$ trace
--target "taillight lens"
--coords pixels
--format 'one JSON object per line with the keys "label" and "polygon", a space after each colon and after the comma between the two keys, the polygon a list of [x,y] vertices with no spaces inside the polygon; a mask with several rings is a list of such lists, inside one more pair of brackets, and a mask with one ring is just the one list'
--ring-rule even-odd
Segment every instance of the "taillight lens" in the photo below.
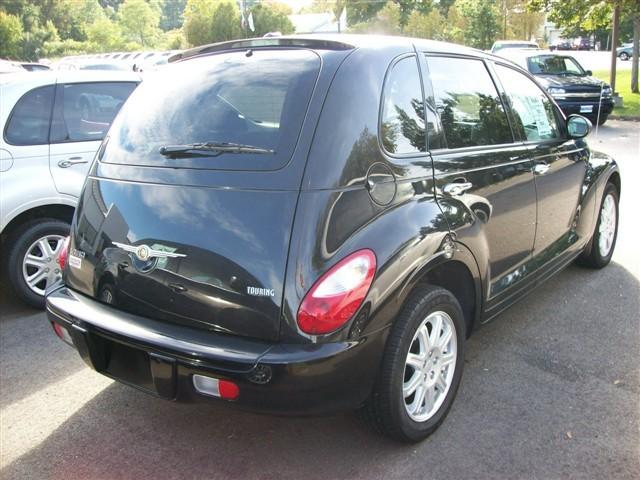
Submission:
{"label": "taillight lens", "polygon": [[362,304],[372,283],[376,269],[376,259],[373,251],[367,249],[356,252],[343,259],[322,276],[318,280],[304,298],[299,308],[297,316],[297,322],[300,329],[307,334],[325,334],[334,331],[349,321]]}
{"label": "taillight lens", "polygon": [[56,260],[60,267],[60,271],[64,269],[68,261],[69,250],[70,242],[70,236],[67,236],[64,241],[61,249]]}

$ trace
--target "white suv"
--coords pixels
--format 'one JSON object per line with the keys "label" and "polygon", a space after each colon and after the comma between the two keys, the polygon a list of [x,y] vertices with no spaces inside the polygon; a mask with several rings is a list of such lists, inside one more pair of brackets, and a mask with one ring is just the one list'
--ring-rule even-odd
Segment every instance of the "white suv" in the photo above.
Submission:
{"label": "white suv", "polygon": [[6,266],[9,280],[17,294],[25,301],[35,307],[43,307],[45,288],[60,277],[57,255],[68,232],[73,213],[90,164],[115,115],[140,81],[140,76],[132,72],[53,71],[49,72],[7,74],[0,77],[0,123],[2,130],[0,141],[0,233],[2,237],[4,258],[2,263]]}

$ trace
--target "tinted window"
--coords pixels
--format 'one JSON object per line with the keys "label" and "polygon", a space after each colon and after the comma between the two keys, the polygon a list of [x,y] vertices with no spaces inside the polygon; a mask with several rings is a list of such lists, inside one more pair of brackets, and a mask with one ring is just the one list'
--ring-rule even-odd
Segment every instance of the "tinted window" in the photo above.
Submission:
{"label": "tinted window", "polygon": [[538,56],[527,58],[527,67],[530,72],[536,74],[551,74],[560,75],[564,74],[573,75],[585,75],[584,71],[574,59],[570,57],[551,55],[547,55],[543,56]]}
{"label": "tinted window", "polygon": [[521,73],[507,67],[496,65],[496,71],[506,92],[515,115],[515,129],[520,131],[521,135],[529,141],[554,139],[559,137],[559,132],[553,104],[541,89],[530,79]]}
{"label": "tinted window", "polygon": [[32,90],[24,95],[20,99],[16,104],[10,116],[9,122],[6,128],[5,135],[6,140],[9,144],[18,145],[32,145],[47,144],[49,131],[50,119],[54,94],[54,86],[47,86]]}
{"label": "tinted window", "polygon": [[383,104],[381,126],[381,141],[386,151],[398,154],[409,154],[426,151],[426,145],[424,121],[424,106],[420,79],[417,64],[415,57],[407,57],[397,62],[393,67],[386,80],[383,98]]}
{"label": "tinted window", "polygon": [[494,84],[483,62],[479,60],[442,57],[428,57],[429,70],[434,92],[436,109],[439,113],[448,148],[455,148],[512,143],[512,135],[506,114]]}
{"label": "tinted window", "polygon": [[88,83],[68,84],[63,86],[61,94],[57,100],[51,134],[51,143],[65,142],[102,140],[115,116],[136,86],[133,82],[118,82],[108,83]]}
{"label": "tinted window", "polygon": [[[279,168],[288,162],[293,152],[319,71],[320,62],[316,53],[300,50],[264,50],[256,49],[251,52],[239,51],[201,57],[170,65],[161,72],[151,73],[131,96],[110,132],[110,139],[103,158],[104,162],[143,165],[167,165],[188,168],[259,170]],[[161,147],[207,142],[243,144],[274,151],[270,153],[233,153],[214,151],[210,154],[188,155],[178,158],[167,158],[158,153]]]}

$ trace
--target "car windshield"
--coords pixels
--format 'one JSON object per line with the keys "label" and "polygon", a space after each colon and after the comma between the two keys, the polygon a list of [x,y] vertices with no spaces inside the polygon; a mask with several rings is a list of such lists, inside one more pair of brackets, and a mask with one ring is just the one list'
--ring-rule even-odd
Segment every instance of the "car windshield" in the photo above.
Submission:
{"label": "car windshield", "polygon": [[[131,96],[113,125],[103,161],[109,163],[212,169],[247,170],[270,170],[280,168],[288,162],[294,150],[320,67],[320,60],[317,54],[304,50],[266,49],[254,49],[209,55],[168,65],[162,72],[152,73]],[[219,147],[210,149],[198,148],[197,154],[185,155],[162,155],[161,148],[169,146],[182,146],[193,152],[193,145],[215,145]],[[219,145],[251,146],[252,148],[220,148]]]}
{"label": "car windshield", "polygon": [[529,71],[534,74],[543,75],[572,75],[583,76],[587,74],[585,72],[576,60],[571,57],[556,55],[539,55],[541,56],[529,57],[527,60],[527,66]]}

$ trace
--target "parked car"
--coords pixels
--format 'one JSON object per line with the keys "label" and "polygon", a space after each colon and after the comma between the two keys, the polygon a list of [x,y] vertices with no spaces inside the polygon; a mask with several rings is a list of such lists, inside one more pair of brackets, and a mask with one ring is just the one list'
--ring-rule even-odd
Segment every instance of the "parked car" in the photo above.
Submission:
{"label": "parked car", "polygon": [[20,64],[8,60],[0,59],[0,74],[14,73],[19,72],[24,72],[25,70]]}
{"label": "parked car", "polygon": [[617,48],[616,50],[616,54],[619,59],[623,61],[626,61],[632,58],[632,44],[623,44],[623,46]]}
{"label": "parked car", "polygon": [[19,297],[32,306],[43,308],[45,289],[60,277],[59,257],[88,168],[113,118],[139,81],[139,77],[133,73],[72,71],[64,72],[50,71],[37,74],[4,74],[0,80],[0,123],[3,133],[0,143],[0,232],[6,257],[2,260],[8,271],[8,279]]}
{"label": "parked car", "polygon": [[553,100],[529,73],[507,60],[455,45],[397,37],[329,36],[259,38],[205,46],[183,52],[158,75],[149,75],[124,106],[91,167],[63,254],[63,282],[49,290],[46,309],[56,335],[76,348],[92,369],[165,399],[192,401],[225,401],[246,409],[290,415],[333,412],[361,407],[382,431],[403,441],[420,441],[441,425],[456,395],[463,371],[465,338],[574,259],[599,269],[609,262],[615,246],[620,176],[614,159],[591,150],[584,140],[591,123],[579,115],[564,117]]}
{"label": "parked car", "polygon": [[549,48],[551,51],[558,50],[572,50],[572,44],[570,41],[566,40],[557,40],[557,41],[550,44]]}
{"label": "parked car", "polygon": [[36,71],[45,71],[50,70],[50,67],[47,65],[39,63],[21,63],[21,65],[25,70],[33,72]]}
{"label": "parked car", "polygon": [[502,40],[494,42],[494,43],[491,49],[491,53],[496,53],[503,50],[508,49],[539,49],[539,45],[535,42],[529,41],[507,40]]}
{"label": "parked car", "polygon": [[587,37],[580,37],[573,40],[572,47],[573,50],[583,50],[587,51],[592,50],[593,46],[591,40]]}
{"label": "parked car", "polygon": [[580,114],[590,119],[592,123],[602,125],[606,122],[614,107],[611,88],[607,83],[593,77],[591,70],[585,70],[576,59],[570,56],[541,51],[517,50],[501,51],[500,55],[517,63],[534,75],[553,97],[566,115],[575,114]]}
{"label": "parked car", "polygon": [[127,63],[123,61],[103,59],[97,59],[93,60],[89,59],[71,59],[66,61],[57,63],[55,67],[58,70],[64,71],[65,70],[91,70],[114,71],[133,71],[132,67]]}

